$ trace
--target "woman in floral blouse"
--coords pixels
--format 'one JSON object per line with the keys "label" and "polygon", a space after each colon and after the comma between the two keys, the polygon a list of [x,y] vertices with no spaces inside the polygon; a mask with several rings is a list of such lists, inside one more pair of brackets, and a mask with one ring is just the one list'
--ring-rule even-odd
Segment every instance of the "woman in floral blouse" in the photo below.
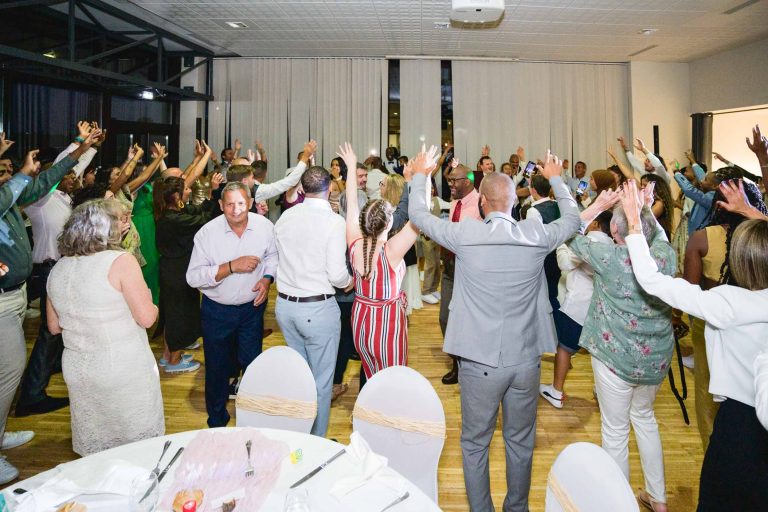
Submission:
{"label": "woman in floral blouse", "polygon": [[[637,497],[655,512],[667,512],[662,447],[653,407],[657,392],[668,371],[674,346],[670,307],[660,300],[644,292],[634,277],[632,266],[624,240],[630,229],[620,205],[614,210],[610,231],[617,244],[594,243],[589,237],[578,235],[568,244],[575,253],[594,268],[594,293],[578,344],[590,351],[601,415],[602,446],[617,462],[629,481],[628,442],[630,422],[634,428],[647,488]],[[666,275],[675,275],[676,255],[656,221],[650,209],[645,207],[642,216],[642,228],[659,271]],[[601,213],[588,209],[582,213],[582,219]]]}

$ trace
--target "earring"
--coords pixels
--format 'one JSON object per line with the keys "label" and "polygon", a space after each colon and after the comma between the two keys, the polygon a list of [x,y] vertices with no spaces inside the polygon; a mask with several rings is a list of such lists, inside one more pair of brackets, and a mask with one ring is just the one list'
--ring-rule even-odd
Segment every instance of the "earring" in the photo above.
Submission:
{"label": "earring", "polygon": [[177,204],[177,206],[179,209],[183,209],[185,205],[183,201],[181,200],[179,200]]}

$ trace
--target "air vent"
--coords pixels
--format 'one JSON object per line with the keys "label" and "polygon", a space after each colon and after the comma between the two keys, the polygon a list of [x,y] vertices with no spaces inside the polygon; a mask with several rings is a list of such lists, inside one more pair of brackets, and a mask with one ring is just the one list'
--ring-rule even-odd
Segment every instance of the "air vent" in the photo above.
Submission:
{"label": "air vent", "polygon": [[631,54],[629,54],[629,57],[637,56],[638,55],[658,47],[658,45],[652,45]]}
{"label": "air vent", "polygon": [[227,21],[229,22],[225,22],[225,24],[232,28],[240,29],[244,28],[248,28],[248,27],[245,23],[238,21]]}
{"label": "air vent", "polygon": [[434,22],[434,25],[433,25],[435,29],[449,29],[450,27],[450,22],[446,22],[448,21],[444,22]]}

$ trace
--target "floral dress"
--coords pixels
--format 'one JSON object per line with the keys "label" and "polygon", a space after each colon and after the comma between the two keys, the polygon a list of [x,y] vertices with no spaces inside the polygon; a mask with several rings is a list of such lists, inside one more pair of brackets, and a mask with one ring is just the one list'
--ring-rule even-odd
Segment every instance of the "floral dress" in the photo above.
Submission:
{"label": "floral dress", "polygon": [[[601,244],[585,236],[577,235],[569,244],[571,250],[594,268],[594,292],[579,342],[594,357],[602,362],[621,379],[635,385],[655,385],[661,383],[667,374],[673,352],[674,342],[671,320],[671,308],[659,299],[646,293],[636,281],[626,245]],[[661,273],[674,277],[676,269],[676,257],[674,249],[662,236],[656,236],[650,247],[652,256]]]}

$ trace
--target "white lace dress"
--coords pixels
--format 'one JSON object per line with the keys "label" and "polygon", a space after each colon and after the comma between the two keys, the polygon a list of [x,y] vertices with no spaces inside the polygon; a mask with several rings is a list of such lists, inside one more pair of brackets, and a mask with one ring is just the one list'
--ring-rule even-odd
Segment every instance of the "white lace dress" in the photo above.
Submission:
{"label": "white lace dress", "polygon": [[70,398],[73,450],[83,456],[131,442],[165,434],[164,413],[157,365],[149,346],[146,331],[134,321],[124,296],[108,282],[108,272],[115,259],[125,253],[120,251],[105,251],[87,256],[62,258],[52,270],[47,284],[48,294],[57,313],[63,332],[64,351],[62,360],[63,376],[68,388]]}

